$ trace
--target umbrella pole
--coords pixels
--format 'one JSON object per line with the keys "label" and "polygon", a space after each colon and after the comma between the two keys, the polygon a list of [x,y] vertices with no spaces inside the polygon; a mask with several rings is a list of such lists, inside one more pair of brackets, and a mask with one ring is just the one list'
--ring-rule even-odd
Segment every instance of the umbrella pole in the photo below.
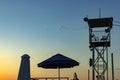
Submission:
{"label": "umbrella pole", "polygon": [[60,80],[60,68],[58,68],[58,80]]}

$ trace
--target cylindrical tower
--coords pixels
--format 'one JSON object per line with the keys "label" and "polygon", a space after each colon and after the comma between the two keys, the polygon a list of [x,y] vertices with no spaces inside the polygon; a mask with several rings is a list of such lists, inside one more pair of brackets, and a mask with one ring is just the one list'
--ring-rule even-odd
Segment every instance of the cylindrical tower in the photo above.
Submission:
{"label": "cylindrical tower", "polygon": [[26,54],[24,54],[21,58],[21,62],[19,70],[18,79],[16,80],[30,80],[30,56]]}

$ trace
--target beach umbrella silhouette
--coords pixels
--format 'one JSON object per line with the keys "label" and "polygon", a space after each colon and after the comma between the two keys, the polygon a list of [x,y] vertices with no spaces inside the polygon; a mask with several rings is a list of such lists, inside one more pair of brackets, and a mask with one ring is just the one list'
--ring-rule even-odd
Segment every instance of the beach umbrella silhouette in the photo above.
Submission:
{"label": "beach umbrella silhouette", "polygon": [[60,80],[60,69],[63,68],[70,68],[76,66],[80,65],[78,64],[80,63],[76,61],[61,54],[57,54],[53,56],[38,64],[38,67],[40,67],[48,69],[58,69],[58,76],[59,80]]}

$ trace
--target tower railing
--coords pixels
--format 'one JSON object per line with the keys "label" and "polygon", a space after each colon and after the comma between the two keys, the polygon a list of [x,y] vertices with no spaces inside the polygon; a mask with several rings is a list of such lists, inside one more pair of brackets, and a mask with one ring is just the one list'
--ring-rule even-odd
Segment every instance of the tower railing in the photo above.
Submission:
{"label": "tower railing", "polygon": [[[59,77],[34,77],[36,78],[31,78],[31,80],[59,80]],[[60,77],[60,80],[69,80],[69,77]]]}
{"label": "tower railing", "polygon": [[107,33],[104,31],[92,31],[92,34],[90,34],[91,38],[91,42],[110,42],[110,38],[109,33]]}

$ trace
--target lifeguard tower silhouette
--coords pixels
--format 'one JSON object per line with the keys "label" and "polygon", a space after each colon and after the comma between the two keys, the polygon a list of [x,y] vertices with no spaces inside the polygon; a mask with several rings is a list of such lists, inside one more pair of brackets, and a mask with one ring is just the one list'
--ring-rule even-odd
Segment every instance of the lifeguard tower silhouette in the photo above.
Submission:
{"label": "lifeguard tower silhouette", "polygon": [[111,17],[103,18],[99,18],[89,19],[86,17],[85,16],[84,21],[88,23],[89,29],[89,45],[90,43],[89,47],[92,52],[92,58],[90,58],[90,63],[89,61],[91,68],[92,66],[92,80],[95,80],[95,76],[97,80],[108,80],[108,52],[109,54],[108,49],[109,46],[110,48],[111,38],[111,34],[110,32],[112,28],[113,24],[113,18]]}

